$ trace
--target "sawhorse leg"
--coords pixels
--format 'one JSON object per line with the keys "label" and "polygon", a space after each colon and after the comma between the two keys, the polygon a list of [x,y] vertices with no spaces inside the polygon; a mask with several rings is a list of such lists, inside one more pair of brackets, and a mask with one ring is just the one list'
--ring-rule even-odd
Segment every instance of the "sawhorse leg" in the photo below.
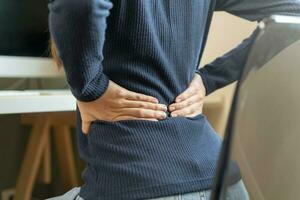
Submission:
{"label": "sawhorse leg", "polygon": [[30,134],[26,150],[17,183],[16,190],[16,194],[14,200],[30,200],[32,191],[39,169],[42,160],[44,148],[47,144],[47,138],[49,135],[49,120],[46,118],[40,117],[42,118],[37,119],[33,127],[31,134]]}

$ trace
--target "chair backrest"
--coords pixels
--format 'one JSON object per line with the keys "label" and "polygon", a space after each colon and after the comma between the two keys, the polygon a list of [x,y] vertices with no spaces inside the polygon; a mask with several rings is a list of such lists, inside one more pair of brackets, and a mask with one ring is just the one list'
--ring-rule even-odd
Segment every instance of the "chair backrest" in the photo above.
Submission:
{"label": "chair backrest", "polygon": [[288,17],[274,16],[260,23],[260,31],[249,55],[246,67],[238,85],[228,123],[222,152],[219,163],[219,167],[217,181],[215,185],[212,200],[226,199],[224,193],[228,188],[231,168],[229,166],[230,161],[235,160],[238,164],[245,184],[250,195],[251,199],[260,200],[268,199],[277,200],[293,200],[300,196],[300,175],[299,171],[300,165],[299,157],[300,151],[300,118],[299,120],[300,106],[299,102],[300,96],[300,66],[299,68],[300,60],[299,54],[300,50],[300,17]]}
{"label": "chair backrest", "polygon": [[63,69],[58,70],[54,63],[53,59],[49,58],[30,57],[14,56],[0,56],[0,78],[52,78],[63,77],[64,73]]}

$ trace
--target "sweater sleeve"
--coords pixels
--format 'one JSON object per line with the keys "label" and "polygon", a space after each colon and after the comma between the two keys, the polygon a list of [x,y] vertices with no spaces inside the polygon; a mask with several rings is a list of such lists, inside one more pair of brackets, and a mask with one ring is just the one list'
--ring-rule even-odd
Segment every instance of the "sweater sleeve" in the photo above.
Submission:
{"label": "sweater sleeve", "polygon": [[57,48],[57,52],[62,61],[66,76],[67,82],[73,95],[74,95],[76,99],[87,102],[92,101],[100,97],[106,90],[108,86],[109,80],[108,76],[103,73],[102,60],[103,62],[103,54],[102,52],[105,39],[105,32],[107,24],[106,20],[113,5],[109,0],[49,0],[48,6],[49,12],[49,31]]}
{"label": "sweater sleeve", "polygon": [[[204,85],[206,89],[206,95],[210,94],[216,90],[225,86],[239,79],[245,65],[248,54],[255,39],[259,29],[256,29],[249,38],[245,39],[242,43],[235,48],[224,55],[218,58],[211,63],[207,64],[202,68],[196,70],[196,73],[200,74],[203,80]],[[291,15],[300,15],[300,0],[217,0],[215,11],[225,11],[239,17],[246,19],[250,21],[259,21],[266,17],[274,14]]]}

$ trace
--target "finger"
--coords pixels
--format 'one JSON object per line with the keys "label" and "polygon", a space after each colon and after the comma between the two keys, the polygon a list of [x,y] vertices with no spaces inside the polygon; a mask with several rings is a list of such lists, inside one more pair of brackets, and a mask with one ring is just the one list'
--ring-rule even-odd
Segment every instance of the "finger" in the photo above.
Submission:
{"label": "finger", "polygon": [[166,113],[163,111],[157,111],[148,109],[138,108],[123,108],[121,112],[125,114],[133,117],[144,118],[151,118],[162,119],[166,118]]}
{"label": "finger", "polygon": [[185,117],[194,117],[200,114],[201,114],[203,113],[199,111],[188,115],[185,115]]}
{"label": "finger", "polygon": [[171,116],[173,117],[180,116],[184,116],[197,114],[201,114],[202,112],[203,107],[203,103],[195,103],[197,104],[193,104],[187,107],[183,108],[182,109],[171,112]]}
{"label": "finger", "polygon": [[126,100],[121,104],[123,104],[122,107],[133,108],[141,108],[155,110],[167,111],[167,106],[163,104],[153,103],[149,102],[139,101]]}
{"label": "finger", "polygon": [[199,97],[200,96],[194,95],[178,103],[174,103],[169,106],[169,111],[171,111],[171,112],[176,110],[181,109],[190,105],[194,104],[194,103],[202,101]]}
{"label": "finger", "polygon": [[124,96],[125,98],[129,100],[142,101],[157,103],[158,103],[158,99],[154,98],[154,97],[138,93],[130,91],[129,91],[125,93]]}
{"label": "finger", "polygon": [[115,121],[122,120],[144,120],[155,121],[159,121],[157,119],[153,118],[141,118],[129,116],[119,116],[121,117],[117,117],[115,120]]}
{"label": "finger", "polygon": [[88,134],[91,122],[89,121],[82,121],[82,131],[84,134]]}
{"label": "finger", "polygon": [[196,94],[196,88],[194,87],[190,87],[192,86],[189,87],[183,92],[175,98],[175,102],[180,102]]}

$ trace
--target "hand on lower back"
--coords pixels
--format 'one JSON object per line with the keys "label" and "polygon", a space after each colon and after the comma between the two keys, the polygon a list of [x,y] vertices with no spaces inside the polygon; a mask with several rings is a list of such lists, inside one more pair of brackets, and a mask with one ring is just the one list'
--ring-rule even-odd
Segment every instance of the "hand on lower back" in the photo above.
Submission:
{"label": "hand on lower back", "polygon": [[107,89],[101,97],[91,102],[85,102],[77,101],[77,104],[80,111],[82,122],[82,132],[86,134],[88,133],[91,122],[97,120],[114,121],[132,119],[140,119],[147,120],[158,121],[158,119],[164,119],[166,116],[167,107],[165,105],[159,104],[157,99],[153,97],[138,93],[130,91],[122,87],[110,80],[109,84]]}
{"label": "hand on lower back", "polygon": [[195,73],[195,75],[192,81],[189,86],[186,90],[176,97],[175,102],[169,106],[169,110],[171,113],[171,117],[180,116],[193,117],[197,115],[202,113],[203,103],[206,92],[205,88],[203,84],[201,76],[199,74]]}

